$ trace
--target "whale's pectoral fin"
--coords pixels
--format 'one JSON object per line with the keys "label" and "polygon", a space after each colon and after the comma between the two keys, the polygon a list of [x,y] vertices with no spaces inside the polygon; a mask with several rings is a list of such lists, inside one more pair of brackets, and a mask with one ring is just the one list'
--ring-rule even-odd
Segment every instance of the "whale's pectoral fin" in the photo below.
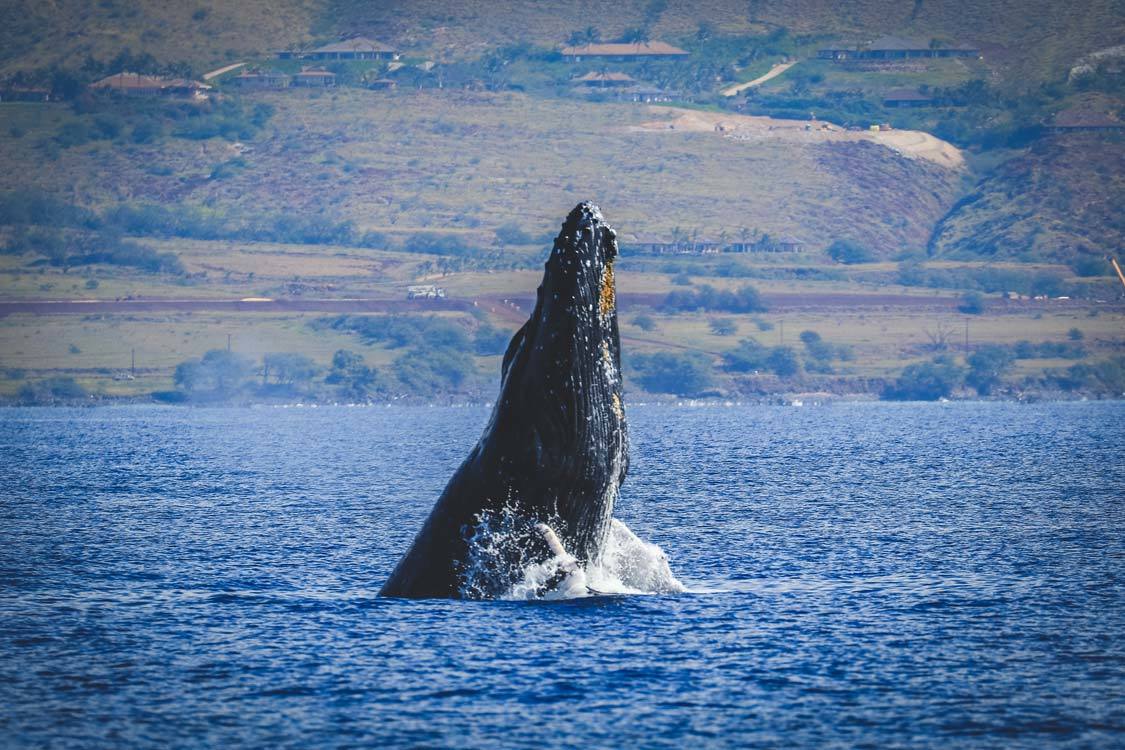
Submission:
{"label": "whale's pectoral fin", "polygon": [[561,588],[571,576],[582,572],[577,559],[566,550],[556,533],[546,523],[537,523],[536,529],[550,551],[553,560],[557,563],[557,567],[553,574],[539,587],[536,593],[540,598],[551,592]]}

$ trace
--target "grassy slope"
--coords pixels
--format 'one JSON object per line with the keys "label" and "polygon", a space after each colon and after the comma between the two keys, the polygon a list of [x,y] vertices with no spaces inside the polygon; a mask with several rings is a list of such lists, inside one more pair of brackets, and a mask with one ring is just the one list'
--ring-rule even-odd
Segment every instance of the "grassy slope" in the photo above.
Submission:
{"label": "grassy slope", "polygon": [[1114,251],[1125,244],[1125,226],[1120,213],[1125,202],[1125,143],[1120,137],[1075,133],[1040,140],[1026,153],[1000,165],[939,224],[935,232],[932,249],[934,255],[973,254],[996,257],[1021,256],[1070,258],[1080,246],[1092,252]]}
{"label": "grassy slope", "polygon": [[247,54],[262,53],[307,38],[309,27],[324,8],[317,0],[241,0],[232,3],[219,0],[193,0],[184,3],[119,0],[57,0],[53,2],[11,0],[0,9],[0,75],[21,69],[29,69],[58,64],[78,67],[87,55],[106,62],[128,47],[134,54],[147,52],[163,63],[187,61],[198,74]]}
{"label": "grassy slope", "polygon": [[[261,211],[326,212],[368,228],[405,230],[422,228],[493,227],[516,220],[537,235],[548,232],[576,201],[590,197],[608,206],[623,232],[670,232],[675,226],[711,234],[751,227],[774,234],[797,234],[818,248],[841,236],[860,240],[886,256],[924,247],[932,224],[951,206],[959,191],[959,174],[868,144],[797,144],[772,141],[738,142],[709,133],[633,132],[625,127],[655,117],[645,108],[636,105],[586,104],[506,94],[379,92],[343,89],[323,95],[297,91],[260,95],[279,109],[265,135],[257,138],[242,170],[225,179],[208,179],[213,167],[238,155],[221,138],[202,142],[174,139],[147,145],[100,142],[63,150],[56,162],[43,159],[36,144],[72,115],[63,107],[53,107],[33,126],[28,120],[30,105],[0,107],[0,190],[38,186],[91,205],[116,201],[183,201],[248,215]],[[13,139],[9,125],[38,129]]]}

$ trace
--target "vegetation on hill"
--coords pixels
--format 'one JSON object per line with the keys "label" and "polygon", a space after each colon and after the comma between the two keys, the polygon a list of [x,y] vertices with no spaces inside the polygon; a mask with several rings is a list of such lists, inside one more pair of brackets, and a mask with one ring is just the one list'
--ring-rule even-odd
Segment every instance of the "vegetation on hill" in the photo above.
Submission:
{"label": "vegetation on hill", "polygon": [[1125,143],[1120,136],[1096,134],[1066,133],[1037,141],[1028,151],[1000,165],[954,207],[936,226],[929,252],[936,257],[968,257],[1050,259],[1072,262],[1125,246],[1125,219],[1120,208],[1125,204]]}

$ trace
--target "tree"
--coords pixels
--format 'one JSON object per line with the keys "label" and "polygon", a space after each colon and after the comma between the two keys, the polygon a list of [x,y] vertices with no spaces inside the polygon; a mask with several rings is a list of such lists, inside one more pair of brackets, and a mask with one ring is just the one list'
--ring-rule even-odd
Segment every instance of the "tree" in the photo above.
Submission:
{"label": "tree", "polygon": [[1009,367],[1014,359],[1013,353],[1008,347],[991,345],[979,348],[968,357],[968,362],[970,369],[965,381],[971,386],[976,389],[979,395],[989,395],[1000,381],[1003,374]]}
{"label": "tree", "polygon": [[714,378],[711,362],[702,354],[677,354],[661,352],[648,355],[634,355],[631,364],[638,374],[637,381],[648,391],[654,393],[669,393],[684,396],[698,395],[712,386]]}
{"label": "tree", "polygon": [[311,359],[303,354],[293,353],[273,353],[263,356],[263,382],[267,382],[271,373],[276,383],[280,385],[294,385],[308,382],[314,377],[319,369]]}
{"label": "tree", "polygon": [[626,43],[644,44],[650,41],[650,35],[648,29],[644,26],[626,29],[620,37],[620,41]]}
{"label": "tree", "polygon": [[525,245],[532,244],[534,240],[517,222],[509,222],[496,228],[495,235],[500,242],[505,245]]}
{"label": "tree", "polygon": [[651,332],[657,329],[657,324],[655,320],[650,315],[641,314],[634,317],[632,321],[633,324],[645,332]]}
{"label": "tree", "polygon": [[1072,327],[1068,332],[1068,338],[1072,341],[1081,341],[1084,339],[1084,335],[1082,331],[1076,327]]}
{"label": "tree", "polygon": [[341,396],[351,400],[362,401],[367,399],[373,389],[377,374],[375,370],[367,366],[362,356],[349,350],[338,350],[333,354],[332,367],[325,379],[325,383],[337,386]]}
{"label": "tree", "polygon": [[748,338],[739,342],[737,346],[723,354],[724,365],[727,370],[735,372],[751,372],[766,369],[766,364],[769,354],[769,349],[752,338]]}
{"label": "tree", "polygon": [[935,401],[949,396],[955,388],[959,386],[964,377],[964,370],[947,355],[941,355],[928,362],[913,364],[905,368],[894,384],[886,386],[881,397],[887,400],[904,400]]}
{"label": "tree", "polygon": [[779,346],[772,348],[766,360],[767,367],[778,376],[782,378],[787,378],[797,374],[800,370],[800,363],[793,349],[785,346]]}
{"label": "tree", "polygon": [[254,372],[255,367],[251,361],[239,355],[224,349],[207,351],[199,361],[184,361],[178,365],[174,373],[174,381],[177,387],[188,392],[208,392],[218,395],[227,395],[241,386],[244,380]]}

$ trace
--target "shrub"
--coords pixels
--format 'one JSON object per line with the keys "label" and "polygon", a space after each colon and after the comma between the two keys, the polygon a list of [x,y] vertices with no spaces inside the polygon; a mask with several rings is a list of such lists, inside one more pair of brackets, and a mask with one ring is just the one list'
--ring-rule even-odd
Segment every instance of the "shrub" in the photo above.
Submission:
{"label": "shrub", "polygon": [[721,336],[730,336],[737,333],[738,325],[734,320],[726,318],[720,319],[713,319],[709,321],[710,330],[716,335]]}
{"label": "shrub", "polygon": [[634,316],[632,320],[633,325],[634,325],[646,332],[651,332],[657,329],[657,324],[654,318],[648,315],[642,314]]}
{"label": "shrub", "polygon": [[670,292],[662,305],[664,309],[676,311],[711,310],[738,313],[765,311],[766,307],[756,289],[748,284],[734,291],[726,290],[717,290],[709,285],[704,285],[693,291],[686,290]]}
{"label": "shrub", "polygon": [[490,325],[483,325],[477,329],[473,341],[474,352],[481,356],[489,356],[503,354],[506,350],[511,337],[511,333],[494,328]]}
{"label": "shrub", "polygon": [[495,231],[495,235],[500,242],[505,245],[526,245],[534,243],[534,238],[530,235],[518,224],[514,222],[510,222],[498,227]]}
{"label": "shrub", "polygon": [[475,373],[475,366],[470,356],[464,351],[448,347],[419,347],[410,351],[396,359],[393,365],[397,378],[410,392],[420,395],[432,395],[439,392],[457,390],[464,386]]}
{"label": "shrub", "polygon": [[472,254],[476,249],[462,237],[454,234],[446,234],[427,232],[421,232],[411,236],[407,242],[407,247],[410,251],[428,253],[440,255],[453,255],[460,256]]}
{"label": "shrub", "polygon": [[852,264],[869,262],[874,259],[872,253],[866,248],[850,240],[841,239],[833,242],[827,249],[827,253],[832,259],[845,264]]}
{"label": "shrub", "polygon": [[1072,341],[1081,341],[1084,339],[1084,335],[1082,331],[1076,327],[1072,327],[1068,332],[1068,339]]}
{"label": "shrub", "polygon": [[957,308],[961,313],[977,315],[984,313],[985,308],[985,302],[983,297],[979,293],[973,292],[968,292],[962,296]]}
{"label": "shrub", "polygon": [[1075,274],[1080,277],[1096,277],[1105,275],[1109,275],[1111,271],[1109,263],[1103,258],[1090,255],[1081,255],[1075,259],[1071,266]]}
{"label": "shrub", "polygon": [[71,377],[54,377],[24,384],[18,391],[17,398],[21,403],[36,404],[45,404],[83,399],[89,397],[87,391]]}

